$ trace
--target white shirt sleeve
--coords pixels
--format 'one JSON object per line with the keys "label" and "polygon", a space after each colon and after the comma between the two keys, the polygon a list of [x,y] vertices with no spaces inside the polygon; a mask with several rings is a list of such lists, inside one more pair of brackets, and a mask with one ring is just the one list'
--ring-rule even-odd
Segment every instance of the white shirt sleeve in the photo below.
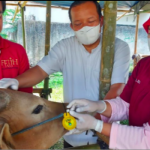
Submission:
{"label": "white shirt sleeve", "polygon": [[37,65],[43,69],[46,73],[50,75],[51,74],[55,72],[62,72],[65,58],[65,53],[64,55],[65,51],[64,51],[66,48],[64,42],[64,40],[63,40],[59,42],[52,48],[51,49],[48,54],[48,55],[44,57],[39,61]]}
{"label": "white shirt sleeve", "polygon": [[114,62],[112,75],[111,80],[111,85],[117,83],[127,83],[128,78],[129,74],[129,70],[130,58],[130,51],[129,47],[127,43],[117,38],[116,37],[115,47]]}

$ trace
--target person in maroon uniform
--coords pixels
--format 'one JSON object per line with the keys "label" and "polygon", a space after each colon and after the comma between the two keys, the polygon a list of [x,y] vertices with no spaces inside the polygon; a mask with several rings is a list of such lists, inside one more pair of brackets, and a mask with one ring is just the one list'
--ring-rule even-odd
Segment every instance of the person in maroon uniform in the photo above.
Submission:
{"label": "person in maroon uniform", "polygon": [[[20,45],[16,43],[11,42],[5,39],[3,39],[0,35],[0,79],[5,78],[14,78],[23,73],[27,70],[29,69],[29,62],[25,49]],[[6,1],[0,1],[0,32],[2,31],[3,21],[3,15],[2,17],[4,10],[5,12],[6,5]],[[19,91],[28,92],[28,93],[32,93],[33,90],[32,87],[28,87],[30,88],[20,88]]]}
{"label": "person in maroon uniform", "polygon": [[[150,56],[145,58],[141,59],[135,68],[131,76],[120,97],[114,99],[102,101],[95,102],[90,100],[74,100],[67,106],[70,110],[70,114],[76,118],[77,118],[77,127],[69,132],[68,135],[79,132],[79,133],[87,130],[92,129],[102,134],[110,137],[109,146],[110,149],[150,149]],[[79,112],[98,112],[100,117],[94,117],[87,114],[82,114]],[[129,126],[118,124],[114,121],[119,121],[129,119]]]}
{"label": "person in maroon uniform", "polygon": [[[114,99],[102,101],[95,102],[90,100],[82,99],[73,101],[66,107],[70,110],[70,114],[77,119],[77,124],[76,128],[65,134],[68,135],[79,132],[78,133],[91,129],[110,137],[109,146],[110,149],[150,149],[150,55],[148,57],[141,59],[138,63],[130,77],[128,82],[120,96]],[[129,126],[118,124],[114,121],[126,120],[124,119],[129,119]],[[81,114],[81,112],[96,112],[98,113],[95,118],[87,114]],[[150,38],[150,19],[149,24],[146,29],[148,36],[148,42]]]}

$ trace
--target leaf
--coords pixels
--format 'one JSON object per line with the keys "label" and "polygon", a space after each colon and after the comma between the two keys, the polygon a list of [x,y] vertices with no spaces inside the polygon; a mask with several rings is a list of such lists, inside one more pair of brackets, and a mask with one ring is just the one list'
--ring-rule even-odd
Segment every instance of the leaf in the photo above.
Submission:
{"label": "leaf", "polygon": [[5,39],[7,39],[8,35],[7,37],[7,34],[0,33],[0,37],[1,36]]}
{"label": "leaf", "polygon": [[[15,19],[13,23],[12,21],[15,13],[15,10],[13,9],[6,9],[6,10],[3,14],[3,18],[4,22],[3,20],[3,25],[5,28],[4,27],[1,34],[0,34],[3,38],[7,39],[8,37],[8,35],[6,34],[14,32],[17,30],[17,24],[18,20],[21,20],[21,14],[19,13],[17,14]],[[10,27],[5,27],[8,26]],[[15,42],[14,40],[13,42]]]}

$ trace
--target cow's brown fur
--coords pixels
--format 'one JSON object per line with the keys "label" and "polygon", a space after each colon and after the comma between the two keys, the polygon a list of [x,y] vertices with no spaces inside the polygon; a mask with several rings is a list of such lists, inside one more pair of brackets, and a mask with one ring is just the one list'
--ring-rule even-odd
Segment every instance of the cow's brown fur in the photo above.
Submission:
{"label": "cow's brown fur", "polygon": [[[31,126],[40,122],[56,116],[65,111],[63,105],[60,103],[51,102],[33,95],[31,94],[15,91],[14,91],[7,89],[0,89],[0,148],[3,149],[46,149],[50,147],[54,144],[67,132],[62,126],[62,118],[53,121],[37,127],[23,133],[13,136],[11,134],[20,130]],[[42,111],[38,114],[32,114],[33,110],[39,105],[43,105],[43,107]]]}

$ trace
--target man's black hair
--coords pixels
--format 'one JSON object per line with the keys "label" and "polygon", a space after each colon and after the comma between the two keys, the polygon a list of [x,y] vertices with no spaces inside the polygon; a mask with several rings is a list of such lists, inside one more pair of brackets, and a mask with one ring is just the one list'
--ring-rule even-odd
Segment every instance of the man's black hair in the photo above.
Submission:
{"label": "man's black hair", "polygon": [[6,1],[1,1],[2,5],[2,11],[4,14],[4,12],[6,8]]}
{"label": "man's black hair", "polygon": [[[91,2],[89,1],[74,1],[71,5],[69,9],[69,18],[72,23],[71,10],[72,8],[81,4],[85,3],[86,2]],[[102,15],[101,12],[101,8],[99,3],[96,1],[90,1],[93,2],[95,4],[97,11],[97,12],[99,16],[99,19]]]}

